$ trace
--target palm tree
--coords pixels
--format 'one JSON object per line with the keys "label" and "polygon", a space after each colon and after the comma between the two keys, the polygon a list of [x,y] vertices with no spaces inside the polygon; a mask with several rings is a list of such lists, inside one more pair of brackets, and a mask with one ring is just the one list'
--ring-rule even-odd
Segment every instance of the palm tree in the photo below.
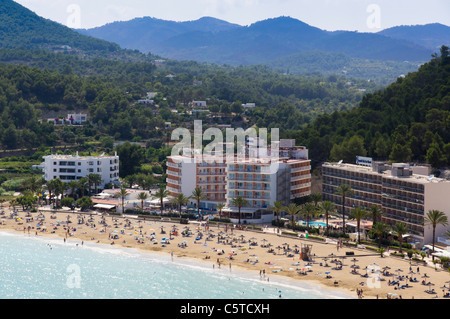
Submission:
{"label": "palm tree", "polygon": [[218,203],[216,207],[216,208],[219,212],[219,219],[223,218],[222,217],[222,211],[225,207],[225,203]]}
{"label": "palm tree", "polygon": [[359,245],[360,243],[360,225],[361,219],[365,218],[370,215],[369,214],[366,209],[359,207],[357,207],[352,211],[351,216],[353,218],[357,221],[358,242]]}
{"label": "palm tree", "polygon": [[62,199],[65,190],[67,186],[65,184],[61,179],[58,178],[54,180],[53,179],[55,188],[54,187],[55,200],[55,204],[57,208],[59,204],[58,199],[58,198],[60,194]]}
{"label": "palm tree", "polygon": [[196,187],[192,193],[191,198],[196,200],[197,202],[198,217],[199,215],[200,217],[200,201],[207,198],[207,196],[205,195],[200,187]]}
{"label": "palm tree", "polygon": [[291,224],[293,228],[294,226],[294,216],[301,210],[301,206],[299,205],[294,204],[296,203],[292,203],[287,206],[283,207],[283,211],[284,209],[290,216],[291,214]]}
{"label": "palm tree", "polygon": [[275,201],[272,207],[268,208],[271,210],[276,214],[277,220],[277,225],[279,222],[279,213],[282,211],[283,207],[283,203],[280,201]]}
{"label": "palm tree", "polygon": [[241,208],[248,205],[247,199],[246,201],[242,196],[238,195],[238,196],[231,200],[231,205],[237,207],[238,207],[239,224],[241,224]]}
{"label": "palm tree", "polygon": [[56,187],[56,180],[52,179],[54,180],[51,180],[46,183],[46,187],[49,193],[49,203],[51,206],[52,202],[52,195]]}
{"label": "palm tree", "polygon": [[372,226],[371,232],[378,237],[379,243],[379,248],[381,248],[381,240],[384,234],[388,232],[389,228],[389,226],[383,223],[379,222]]}
{"label": "palm tree", "polygon": [[155,194],[154,197],[160,200],[160,211],[162,216],[163,210],[164,205],[163,204],[164,198],[168,197],[170,193],[169,192],[169,191],[165,189],[164,185],[162,185]]}
{"label": "palm tree", "polygon": [[[432,251],[434,254],[435,242],[435,234],[436,226],[438,225],[447,226],[448,224],[448,217],[442,211],[436,210],[429,210],[425,218],[425,224],[427,225],[431,225],[433,229],[432,240]],[[434,261],[434,256],[432,256],[432,257]]]}
{"label": "palm tree", "polygon": [[320,210],[325,214],[326,222],[326,227],[328,231],[329,226],[328,222],[329,214],[333,211],[334,205],[332,202],[328,201],[323,201],[320,206]]}
{"label": "palm tree", "polygon": [[399,245],[399,252],[402,253],[403,235],[407,234],[409,231],[409,229],[406,224],[399,222],[392,227],[392,232],[398,237]]}
{"label": "palm tree", "polygon": [[124,201],[127,195],[130,195],[125,187],[121,187],[118,193],[115,194],[115,196],[121,199],[122,203],[122,214],[124,214]]}
{"label": "palm tree", "polygon": [[86,177],[82,177],[79,181],[78,179],[78,188],[80,192],[80,198],[85,196],[86,189],[88,185],[88,181]]}
{"label": "palm tree", "polygon": [[317,207],[318,203],[322,200],[322,195],[319,193],[314,193],[310,195],[310,200],[314,202],[314,206]]}
{"label": "palm tree", "polygon": [[182,205],[186,205],[189,201],[189,198],[184,195],[183,193],[179,193],[174,199],[174,200],[177,204],[179,208],[180,216],[181,219],[182,208]]}
{"label": "palm tree", "polygon": [[143,212],[144,208],[144,201],[148,198],[148,194],[145,192],[140,192],[137,197],[141,202],[141,212]]}
{"label": "palm tree", "polygon": [[376,205],[372,205],[370,208],[370,213],[372,216],[372,220],[374,225],[377,222],[379,217],[381,217],[382,213],[383,213],[381,208],[380,207]]}
{"label": "palm tree", "polygon": [[300,208],[301,215],[305,216],[306,221],[306,225],[309,229],[310,225],[310,221],[317,213],[318,212],[316,208],[311,202],[309,202],[305,203],[301,209]]}
{"label": "palm tree", "polygon": [[343,232],[345,235],[345,202],[346,196],[353,194],[352,188],[349,185],[345,184],[341,184],[337,189],[337,193],[342,196],[342,207],[343,225]]}
{"label": "palm tree", "polygon": [[97,174],[94,174],[92,173],[87,176],[88,177],[89,185],[89,192],[91,195],[91,185],[94,184],[95,194],[97,194],[98,186],[102,182],[101,175]]}
{"label": "palm tree", "polygon": [[76,190],[79,186],[79,182],[74,180],[73,180],[69,182],[68,181],[68,186],[71,190],[71,194],[72,196],[75,200],[77,199],[75,195],[75,188]]}

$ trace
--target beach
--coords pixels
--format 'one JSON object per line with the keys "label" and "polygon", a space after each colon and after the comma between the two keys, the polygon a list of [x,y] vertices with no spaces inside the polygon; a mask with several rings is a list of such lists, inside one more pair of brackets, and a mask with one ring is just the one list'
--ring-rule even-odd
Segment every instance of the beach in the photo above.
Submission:
{"label": "beach", "polygon": [[[212,268],[251,272],[258,275],[260,279],[269,281],[274,278],[284,278],[294,281],[305,281],[319,287],[346,293],[350,298],[379,299],[393,298],[412,299],[443,298],[444,293],[448,293],[450,274],[442,269],[416,262],[387,255],[382,258],[379,254],[371,250],[342,246],[332,241],[326,242],[292,236],[280,235],[276,228],[267,227],[262,231],[255,231],[227,226],[223,224],[190,222],[189,224],[181,224],[177,221],[154,219],[144,219],[133,216],[110,216],[94,212],[88,213],[73,212],[65,210],[56,211],[44,210],[37,213],[30,213],[19,211],[12,219],[11,212],[5,211],[1,218],[0,231],[18,232],[34,236],[43,236],[58,238],[62,241],[79,241],[80,246],[87,242],[138,249],[144,252],[163,254],[177,260],[192,259],[204,262]],[[310,256],[309,262],[300,258],[302,252]]]}

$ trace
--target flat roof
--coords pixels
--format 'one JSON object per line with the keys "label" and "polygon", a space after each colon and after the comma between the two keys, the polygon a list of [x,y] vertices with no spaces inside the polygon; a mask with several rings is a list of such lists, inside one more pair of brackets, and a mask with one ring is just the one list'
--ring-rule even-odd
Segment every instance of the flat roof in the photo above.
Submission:
{"label": "flat roof", "polygon": [[413,174],[409,176],[393,176],[391,173],[391,169],[387,169],[387,170],[381,173],[372,170],[372,167],[353,164],[345,163],[333,163],[327,162],[322,165],[343,169],[350,170],[354,172],[359,172],[371,174],[376,176],[380,176],[401,181],[414,182],[425,184],[430,183],[445,183],[450,181],[445,179],[416,174]]}
{"label": "flat roof", "polygon": [[53,154],[55,155],[51,155],[43,156],[43,158],[59,159],[74,160],[83,160],[96,159],[113,158],[117,158],[120,156],[114,155],[103,155],[89,156],[69,155]]}

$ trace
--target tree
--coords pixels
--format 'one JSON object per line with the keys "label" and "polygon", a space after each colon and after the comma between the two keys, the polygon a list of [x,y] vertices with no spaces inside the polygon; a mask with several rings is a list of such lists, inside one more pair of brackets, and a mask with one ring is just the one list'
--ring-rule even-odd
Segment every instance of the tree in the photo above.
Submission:
{"label": "tree", "polygon": [[84,196],[80,198],[76,201],[76,206],[80,207],[83,212],[91,207],[92,207],[93,203],[92,199],[90,197]]}
{"label": "tree", "polygon": [[225,204],[223,203],[218,203],[216,207],[216,208],[219,212],[219,219],[223,218],[222,217],[222,211],[225,207]]}
{"label": "tree", "polygon": [[334,208],[334,204],[332,202],[328,201],[323,201],[320,206],[320,210],[325,214],[326,222],[326,227],[328,231],[329,225],[328,223],[329,215],[333,210]]}
{"label": "tree", "polygon": [[314,193],[310,195],[311,200],[314,202],[314,207],[317,207],[318,203],[322,200],[322,194],[318,193]]}
{"label": "tree", "polygon": [[169,195],[169,191],[164,188],[166,187],[162,186],[156,191],[154,197],[160,200],[160,211],[162,216],[164,206],[163,204],[164,198],[168,197]]}
{"label": "tree", "polygon": [[45,186],[47,189],[49,193],[49,203],[51,206],[52,200],[52,195],[56,187],[56,183],[55,180],[51,180],[47,182]]}
{"label": "tree", "polygon": [[382,213],[383,213],[380,207],[376,205],[372,205],[369,210],[371,215],[372,215],[372,220],[374,225],[377,222],[379,217],[381,217]]}
{"label": "tree", "polygon": [[411,160],[412,154],[411,148],[407,145],[403,144],[395,143],[392,148],[389,158],[394,162],[407,162]]}
{"label": "tree", "polygon": [[446,59],[449,55],[449,47],[445,45],[442,45],[440,49],[440,55],[442,60]]}
{"label": "tree", "polygon": [[241,208],[247,206],[248,204],[247,200],[245,200],[242,196],[238,195],[238,196],[231,200],[231,205],[239,208],[238,209],[239,224],[241,224]]}
{"label": "tree", "polygon": [[342,195],[342,208],[343,226],[343,231],[344,235],[346,231],[345,222],[345,202],[346,196],[349,196],[353,194],[352,188],[348,185],[346,184],[342,184],[337,188],[337,192],[341,197]]}
{"label": "tree", "polygon": [[84,197],[85,195],[86,189],[88,186],[88,181],[86,177],[82,177],[79,181],[78,179],[78,188],[80,193],[80,197]]}
{"label": "tree", "polygon": [[125,212],[124,209],[124,201],[127,195],[128,197],[129,193],[125,187],[121,187],[118,193],[115,194],[115,196],[121,199],[122,205],[122,214],[126,213]]}
{"label": "tree", "polygon": [[124,178],[123,177],[137,173],[138,169],[141,165],[145,157],[145,153],[143,148],[136,144],[132,144],[128,142],[123,144],[118,146],[117,146],[116,150],[119,157],[119,167],[120,165],[119,171],[120,177]]}
{"label": "tree", "polygon": [[277,219],[277,223],[279,223],[279,213],[282,211],[283,207],[283,203],[280,201],[275,201],[272,207],[268,208],[271,210],[276,214]]}
{"label": "tree", "polygon": [[64,197],[61,201],[61,206],[66,207],[68,207],[72,209],[73,211],[74,205],[74,198],[70,197]]}
{"label": "tree", "polygon": [[399,243],[399,252],[402,253],[403,235],[407,234],[409,231],[409,229],[406,224],[399,222],[392,227],[392,232],[393,232],[395,236],[397,236]]}
{"label": "tree", "polygon": [[12,123],[8,128],[4,131],[3,136],[2,142],[4,146],[8,149],[16,149],[18,145],[18,138],[16,130],[16,127]]}
{"label": "tree", "polygon": [[174,199],[175,202],[179,208],[180,216],[181,217],[182,210],[182,206],[187,204],[189,202],[189,198],[184,195],[183,193],[179,193]]}
{"label": "tree", "polygon": [[381,247],[381,240],[386,233],[388,232],[389,228],[389,226],[383,223],[379,222],[375,224],[374,224],[371,229],[370,232],[378,238],[379,246],[380,249]]}
{"label": "tree", "polygon": [[148,198],[148,194],[145,192],[140,192],[137,197],[141,202],[141,212],[143,212],[144,208],[144,201]]}
{"label": "tree", "polygon": [[294,221],[294,216],[300,211],[302,207],[299,205],[294,204],[296,203],[292,203],[287,206],[286,206],[282,209],[285,210],[290,216],[291,214],[291,224],[293,228],[295,224]]}
{"label": "tree", "polygon": [[[434,254],[435,242],[435,232],[437,225],[447,226],[448,224],[448,218],[445,214],[444,212],[437,210],[429,210],[425,218],[425,225],[431,225],[433,230],[432,236],[432,251]],[[434,261],[434,257],[433,255],[433,259]]]}
{"label": "tree", "polygon": [[75,188],[76,190],[79,186],[79,182],[74,180],[69,182],[68,181],[68,186],[71,190],[71,195],[74,199],[76,195],[75,192]]}
{"label": "tree", "polygon": [[[95,194],[97,194],[98,189],[98,185],[102,183],[101,175],[92,173],[87,176],[87,177],[90,184],[94,184]],[[90,189],[89,190],[90,192]]]}
{"label": "tree", "polygon": [[360,225],[361,219],[363,219],[370,215],[369,214],[366,210],[366,209],[359,207],[357,207],[352,211],[351,216],[351,217],[357,221],[358,242],[359,245],[360,241]]}
{"label": "tree", "polygon": [[200,201],[207,198],[206,193],[205,195],[200,187],[196,187],[193,191],[191,196],[189,197],[197,201],[197,208],[199,219],[200,217]]}
{"label": "tree", "polygon": [[306,202],[301,208],[299,212],[301,213],[301,215],[305,216],[306,220],[306,225],[309,229],[310,225],[310,221],[318,212],[318,211],[314,205],[310,202]]}

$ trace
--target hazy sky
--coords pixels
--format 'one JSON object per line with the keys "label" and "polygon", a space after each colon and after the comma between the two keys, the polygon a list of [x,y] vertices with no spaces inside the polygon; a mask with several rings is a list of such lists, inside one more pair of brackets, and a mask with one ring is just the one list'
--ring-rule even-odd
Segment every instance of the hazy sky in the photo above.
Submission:
{"label": "hazy sky", "polygon": [[282,16],[289,16],[303,21],[313,26],[330,31],[337,30],[355,30],[365,32],[374,32],[397,25],[412,25],[438,22],[450,26],[450,0],[162,0],[24,0],[14,0],[41,16],[61,23],[70,27],[89,28],[103,25],[110,22],[130,20],[136,17],[148,16],[168,20],[180,21],[195,20],[204,16],[209,16],[235,23],[242,25],[248,25],[260,20]]}

